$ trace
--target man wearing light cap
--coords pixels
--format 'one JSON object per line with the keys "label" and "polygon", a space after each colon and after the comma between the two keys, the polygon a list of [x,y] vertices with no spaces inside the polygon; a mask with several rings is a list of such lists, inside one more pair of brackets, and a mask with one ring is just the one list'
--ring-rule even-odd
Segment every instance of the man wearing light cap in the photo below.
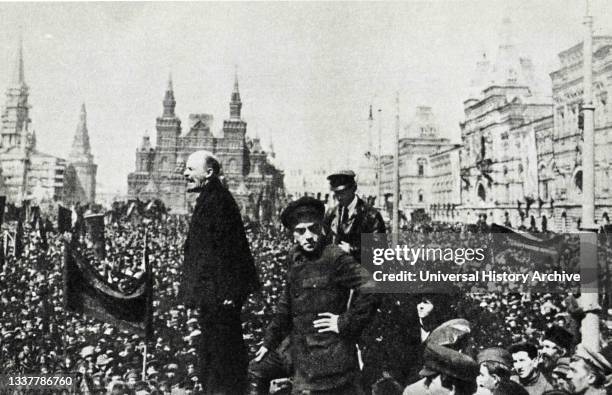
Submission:
{"label": "man wearing light cap", "polygon": [[338,245],[342,250],[353,255],[357,261],[361,261],[361,235],[365,233],[386,233],[384,221],[380,213],[356,195],[357,185],[355,180],[356,174],[351,170],[342,170],[330,174],[327,178],[330,183],[330,188],[338,204],[326,212],[324,223],[329,232],[333,243]]}
{"label": "man wearing light cap", "polygon": [[[355,344],[365,326],[371,321],[375,308],[371,295],[361,294],[360,289],[367,275],[364,269],[348,254],[325,240],[323,233],[324,204],[313,197],[303,197],[288,205],[281,215],[282,224],[292,233],[295,244],[289,255],[290,261],[285,289],[281,295],[273,320],[266,329],[263,345],[257,353],[252,365],[252,374],[263,379],[263,371],[276,369],[279,357],[275,350],[288,334],[290,340],[290,351],[293,373],[293,394],[363,394]],[[268,389],[265,383],[255,383],[251,388],[251,394],[267,394]],[[351,289],[354,289],[353,302],[347,310],[347,305]],[[266,380],[274,378],[267,375]]]}
{"label": "man wearing light cap", "polygon": [[581,395],[606,395],[606,388],[612,386],[612,345],[607,346],[599,352],[592,351],[584,345],[580,344],[571,360],[569,371],[567,375],[573,386],[574,394]]}
{"label": "man wearing light cap", "polygon": [[409,386],[404,390],[403,395],[439,394],[440,395],[450,394],[459,395],[472,395],[476,389],[476,378],[478,374],[478,367],[475,361],[471,357],[449,348],[435,344],[427,344],[424,353],[424,366],[420,373],[421,376],[426,377],[425,381],[415,383]]}
{"label": "man wearing light cap", "polygon": [[481,395],[526,395],[529,393],[519,384],[510,380],[512,368],[512,357],[508,351],[502,348],[494,347],[482,350],[476,358],[479,365],[479,374],[476,380],[478,388],[476,394]]}

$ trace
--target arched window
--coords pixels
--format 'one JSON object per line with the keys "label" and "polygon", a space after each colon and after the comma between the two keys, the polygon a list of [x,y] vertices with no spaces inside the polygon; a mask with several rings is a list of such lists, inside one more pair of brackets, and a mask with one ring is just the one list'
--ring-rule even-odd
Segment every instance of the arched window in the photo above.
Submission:
{"label": "arched window", "polygon": [[167,170],[168,166],[168,160],[166,156],[162,156],[160,162],[160,166],[161,170]]}
{"label": "arched window", "polygon": [[483,203],[486,199],[486,192],[485,187],[481,184],[479,184],[478,191],[478,196]]}
{"label": "arched window", "polygon": [[577,189],[581,192],[582,192],[583,181],[582,178],[582,171],[580,170],[575,174],[574,179],[574,184]]}
{"label": "arched window", "polygon": [[424,201],[424,195],[423,190],[419,190],[418,193],[418,201],[419,203],[423,203]]}

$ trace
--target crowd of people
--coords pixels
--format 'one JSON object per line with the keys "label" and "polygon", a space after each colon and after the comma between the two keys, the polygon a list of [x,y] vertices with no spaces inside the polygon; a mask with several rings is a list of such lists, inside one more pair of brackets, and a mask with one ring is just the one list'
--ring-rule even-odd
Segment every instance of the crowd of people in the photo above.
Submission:
{"label": "crowd of people", "polygon": [[[198,341],[205,335],[198,326],[197,311],[185,308],[177,298],[184,242],[188,224],[185,218],[166,215],[160,219],[141,221],[117,221],[106,226],[106,256],[102,259],[91,258],[90,264],[117,290],[127,292],[144,272],[143,259],[145,231],[147,235],[149,260],[154,272],[154,338],[146,344],[147,366],[144,378],[142,372],[145,341],[140,336],[120,331],[106,322],[64,311],[62,266],[65,236],[51,230],[47,235],[47,249],[42,248],[39,231],[26,232],[24,255],[17,258],[8,253],[0,272],[0,374],[51,373],[76,373],[77,392],[104,393],[168,393],[181,390],[196,393],[203,385],[199,383],[196,352]],[[483,294],[435,295],[381,294],[377,315],[359,341],[363,363],[364,386],[378,393],[400,393],[415,383],[434,386],[436,374],[456,381],[468,380],[470,385],[454,386],[484,391],[482,368],[471,373],[472,363],[480,362],[490,367],[487,372],[503,378],[518,374],[517,382],[527,388],[539,371],[550,386],[545,388],[572,391],[570,367],[576,362],[565,358],[577,354],[598,377],[612,374],[612,368],[591,366],[590,353],[574,347],[581,341],[577,325],[581,309],[572,295],[489,292]],[[250,297],[243,307],[244,333],[251,357],[258,348],[283,286],[291,240],[278,224],[248,224],[247,235],[263,288]],[[462,345],[441,350],[426,341],[438,326],[455,319],[464,319],[468,324],[469,340]],[[457,364],[460,378],[455,377],[453,367],[443,366],[446,360],[460,361],[456,355],[447,356],[447,349],[474,358]],[[437,229],[440,238],[448,236],[451,226],[440,224],[410,230],[415,233]],[[554,343],[560,355],[550,356],[544,340],[559,341],[565,344]],[[464,237],[486,237],[482,228],[464,230]],[[537,370],[524,368],[517,360],[519,356],[528,360],[525,364]],[[604,322],[601,327],[605,342],[610,341]],[[434,307],[426,314],[422,311],[425,303]],[[429,367],[429,375],[423,375],[422,366]],[[10,232],[14,223],[2,225]],[[448,387],[449,383],[442,380],[441,387]]]}

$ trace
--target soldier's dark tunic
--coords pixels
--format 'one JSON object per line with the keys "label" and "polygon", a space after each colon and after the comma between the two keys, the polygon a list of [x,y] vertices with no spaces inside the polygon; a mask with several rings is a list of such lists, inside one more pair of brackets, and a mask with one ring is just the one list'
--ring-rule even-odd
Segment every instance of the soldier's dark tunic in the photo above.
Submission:
{"label": "soldier's dark tunic", "polygon": [[[242,304],[249,293],[257,289],[259,284],[253,260],[246,237],[239,209],[231,194],[215,177],[207,183],[198,197],[193,214],[185,247],[185,257],[179,293],[179,298],[187,307],[200,308],[200,324],[202,332],[199,359],[200,378],[204,387],[205,393],[218,394],[232,394],[245,392],[248,361],[246,347],[243,340],[240,316]],[[225,300],[234,301],[234,306],[223,306]]]}
{"label": "soldier's dark tunic", "polygon": [[[334,245],[326,245],[315,256],[308,256],[297,247],[292,253],[292,261],[287,276],[287,283],[279,301],[274,317],[266,331],[264,346],[273,351],[288,334],[291,340],[290,350],[294,372],[293,392],[299,394],[305,391],[320,391],[331,393],[359,393],[359,371],[356,347],[356,341],[364,327],[371,321],[375,308],[374,300],[371,295],[361,293],[359,289],[367,275],[354,259]],[[313,326],[313,321],[320,318],[317,314],[328,312],[339,315],[338,323],[339,333],[331,332],[318,333],[318,329]],[[347,312],[350,289],[355,289],[351,305]]]}

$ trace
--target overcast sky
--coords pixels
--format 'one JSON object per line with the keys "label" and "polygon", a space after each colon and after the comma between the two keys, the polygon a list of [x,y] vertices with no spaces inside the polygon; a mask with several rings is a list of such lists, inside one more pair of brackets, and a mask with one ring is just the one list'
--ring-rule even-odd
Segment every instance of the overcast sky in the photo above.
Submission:
{"label": "overcast sky", "polygon": [[[39,150],[64,157],[68,155],[82,102],[86,102],[92,150],[99,167],[98,181],[103,191],[127,190],[127,174],[134,169],[134,151],[145,130],[155,137],[155,118],[160,115],[168,74],[172,71],[178,114],[186,126],[189,113],[212,113],[216,134],[229,114],[228,104],[237,64],[245,119],[248,123],[248,135],[261,137],[265,148],[272,141],[283,168],[309,167],[330,159],[334,165],[344,165],[358,154],[366,138],[368,105],[382,109],[386,151],[393,135],[395,91],[400,92],[400,118],[409,123],[417,105],[431,105],[445,135],[458,140],[463,101],[476,62],[484,51],[493,56],[498,45],[501,20],[506,15],[512,19],[521,53],[531,57],[536,67],[536,75],[549,87],[549,73],[558,66],[557,54],[582,40],[583,0],[473,1],[466,0],[389,3],[144,3],[0,3],[0,90],[5,91],[13,70],[20,25],[23,31],[26,81],[30,87],[31,116],[37,136]],[[596,34],[611,34],[612,1],[592,0]]]}

